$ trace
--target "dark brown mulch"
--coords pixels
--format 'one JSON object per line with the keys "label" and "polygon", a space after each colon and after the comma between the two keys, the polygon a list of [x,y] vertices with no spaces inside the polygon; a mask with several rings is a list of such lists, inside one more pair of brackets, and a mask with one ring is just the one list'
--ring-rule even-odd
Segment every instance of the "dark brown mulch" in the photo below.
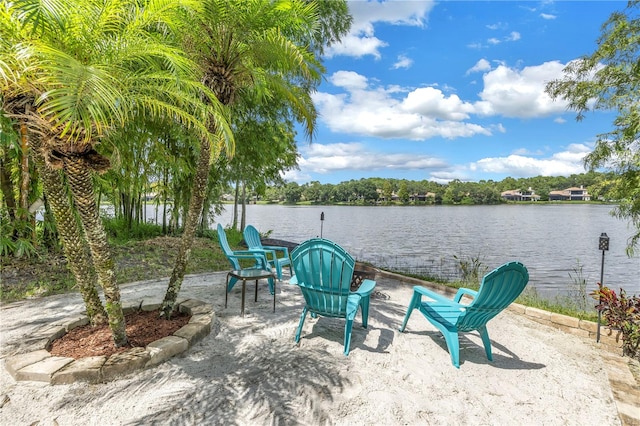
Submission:
{"label": "dark brown mulch", "polygon": [[78,359],[93,356],[109,356],[113,354],[123,352],[133,347],[144,347],[152,342],[171,335],[176,331],[189,322],[191,315],[177,313],[169,320],[160,318],[159,311],[136,311],[125,315],[126,325],[126,331],[129,342],[127,346],[119,347],[115,346],[112,333],[107,325],[94,327],[89,325],[75,328],[53,342],[49,352],[54,356],[67,357]]}

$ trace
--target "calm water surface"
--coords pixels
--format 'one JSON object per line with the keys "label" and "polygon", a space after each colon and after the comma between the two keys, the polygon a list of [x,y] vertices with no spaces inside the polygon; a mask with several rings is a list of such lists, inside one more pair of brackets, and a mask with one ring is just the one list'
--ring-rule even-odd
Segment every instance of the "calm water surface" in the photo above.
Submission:
{"label": "calm water surface", "polygon": [[[359,260],[379,265],[431,270],[445,264],[453,265],[455,256],[467,259],[478,259],[491,269],[511,260],[519,260],[527,266],[530,274],[530,282],[543,296],[553,296],[571,291],[580,264],[589,289],[594,289],[600,279],[602,254],[598,247],[599,235],[605,231],[610,238],[610,250],[605,252],[604,271],[604,284],[616,289],[621,287],[631,294],[640,294],[640,257],[629,258],[625,253],[626,243],[632,232],[627,223],[611,216],[612,206],[580,204],[545,205],[539,205],[380,207],[247,205],[247,223],[252,224],[262,233],[272,231],[270,237],[295,242],[321,235],[338,243]],[[215,221],[227,226],[232,222],[232,209],[230,205]],[[325,221],[319,220],[323,211]]]}

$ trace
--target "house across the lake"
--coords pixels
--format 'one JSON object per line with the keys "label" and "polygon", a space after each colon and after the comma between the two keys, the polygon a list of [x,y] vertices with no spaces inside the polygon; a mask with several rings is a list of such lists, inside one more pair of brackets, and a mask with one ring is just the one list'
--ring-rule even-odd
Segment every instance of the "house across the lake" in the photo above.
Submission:
{"label": "house across the lake", "polygon": [[578,187],[573,187],[562,190],[550,191],[549,196],[549,201],[590,201],[590,196],[587,191],[583,186]]}
{"label": "house across the lake", "polygon": [[528,190],[519,190],[521,189],[514,190],[510,190],[502,192],[501,195],[502,198],[509,201],[526,201],[524,202],[533,201],[540,201],[540,196],[534,193],[536,192],[531,189],[533,188],[528,188]]}

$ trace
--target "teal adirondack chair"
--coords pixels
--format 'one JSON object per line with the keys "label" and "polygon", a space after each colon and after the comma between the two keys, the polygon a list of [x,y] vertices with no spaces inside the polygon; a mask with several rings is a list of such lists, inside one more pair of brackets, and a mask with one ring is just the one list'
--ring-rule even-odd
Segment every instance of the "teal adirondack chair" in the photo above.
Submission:
{"label": "teal adirondack chair", "polygon": [[[263,253],[258,253],[251,251],[233,251],[230,247],[224,229],[220,223],[217,226],[218,239],[222,250],[229,261],[233,270],[250,269],[261,269],[271,271],[269,264]],[[249,267],[242,268],[240,264],[240,259],[252,259],[256,263]],[[238,280],[236,277],[230,277],[226,291],[229,292]],[[269,278],[268,281],[270,293],[274,294],[274,282],[273,278]]]}
{"label": "teal adirondack chair", "polygon": [[344,355],[349,354],[353,321],[360,307],[362,314],[362,324],[365,329],[368,323],[369,299],[376,285],[376,281],[365,279],[357,291],[351,291],[350,287],[355,265],[355,261],[351,255],[334,242],[319,237],[305,241],[291,252],[294,274],[289,283],[298,285],[305,299],[305,303],[295,337],[295,342],[298,343],[307,313],[311,313],[312,317],[320,316],[345,318]]}
{"label": "teal adirondack chair", "polygon": [[[257,252],[262,251],[270,264],[275,268],[278,280],[282,280],[282,271],[283,267],[288,266],[290,270],[290,274],[293,275],[293,270],[291,264],[291,260],[288,248],[280,246],[266,246],[262,244],[260,235],[257,229],[251,225],[247,225],[243,232],[244,239],[250,251]],[[283,254],[279,257],[277,256],[279,252]]]}
{"label": "teal adirondack chair", "polygon": [[[412,312],[417,309],[443,334],[454,366],[459,369],[459,332],[479,331],[487,357],[492,362],[491,344],[486,327],[487,322],[496,316],[519,296],[528,282],[529,278],[528,272],[524,265],[519,262],[509,262],[497,268],[484,276],[478,291],[460,288],[453,300],[420,286],[415,286],[413,296],[399,331],[403,331]],[[473,296],[473,301],[469,304],[464,304],[460,302],[464,295]],[[423,295],[433,301],[422,301]]]}

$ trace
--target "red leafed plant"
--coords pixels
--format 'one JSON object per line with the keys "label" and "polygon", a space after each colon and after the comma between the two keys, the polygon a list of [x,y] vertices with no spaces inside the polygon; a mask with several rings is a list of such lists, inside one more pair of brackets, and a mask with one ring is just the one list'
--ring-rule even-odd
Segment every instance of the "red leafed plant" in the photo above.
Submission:
{"label": "red leafed plant", "polygon": [[619,330],[622,334],[623,350],[623,354],[636,359],[640,359],[640,297],[636,295],[630,297],[626,294],[625,290],[621,288],[619,294],[607,287],[599,285],[599,289],[590,294],[599,302],[595,309],[601,312],[605,320],[609,327]]}

